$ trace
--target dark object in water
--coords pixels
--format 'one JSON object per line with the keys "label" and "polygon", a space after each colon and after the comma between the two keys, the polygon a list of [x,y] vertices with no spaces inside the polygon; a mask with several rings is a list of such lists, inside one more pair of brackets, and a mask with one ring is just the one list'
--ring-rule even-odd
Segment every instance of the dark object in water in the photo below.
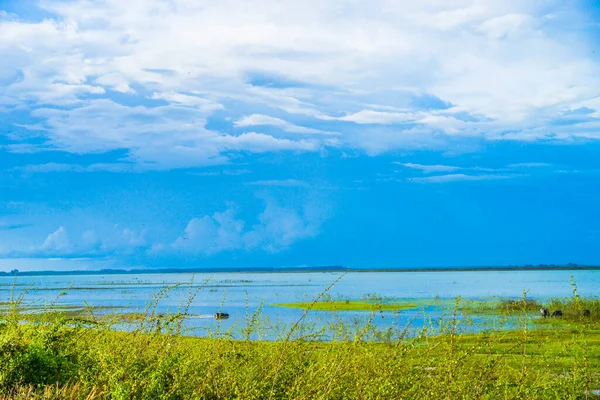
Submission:
{"label": "dark object in water", "polygon": [[590,310],[586,309],[584,310],[583,311],[583,316],[585,317],[589,317],[591,315]]}
{"label": "dark object in water", "polygon": [[549,312],[547,308],[542,308],[541,307],[540,312],[543,318],[545,318],[549,316]]}
{"label": "dark object in water", "polygon": [[554,317],[561,317],[563,316],[563,312],[560,310],[556,310],[552,312],[551,316]]}
{"label": "dark object in water", "polygon": [[217,319],[225,319],[229,318],[229,314],[227,313],[218,312],[214,314],[214,318]]}

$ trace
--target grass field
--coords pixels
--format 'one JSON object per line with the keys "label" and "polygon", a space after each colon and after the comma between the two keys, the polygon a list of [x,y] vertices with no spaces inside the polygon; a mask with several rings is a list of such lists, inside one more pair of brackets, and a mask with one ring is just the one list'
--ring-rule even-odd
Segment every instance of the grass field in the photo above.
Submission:
{"label": "grass field", "polygon": [[118,332],[110,319],[94,320],[91,316],[70,314],[58,309],[23,317],[18,301],[2,313],[0,325],[0,398],[89,399],[576,399],[599,398],[600,382],[600,319],[595,313],[582,318],[581,309],[599,311],[597,299],[581,299],[575,292],[572,298],[550,300],[547,305],[564,310],[564,318],[546,319],[542,326],[531,315],[531,302],[526,299],[495,302],[494,309],[503,308],[503,313],[517,319],[517,329],[510,330],[494,327],[477,334],[464,334],[462,328],[470,321],[457,318],[460,313],[469,312],[461,309],[459,299],[449,308],[444,319],[424,327],[414,336],[407,336],[404,326],[381,332],[368,322],[360,329],[348,330],[341,326],[335,339],[327,342],[295,337],[293,326],[275,342],[249,341],[253,331],[260,330],[260,318],[249,318],[246,330],[248,340],[233,340],[224,335],[207,338],[186,337],[181,325],[186,311],[176,315],[158,315],[150,307],[143,318],[136,319],[132,332]]}

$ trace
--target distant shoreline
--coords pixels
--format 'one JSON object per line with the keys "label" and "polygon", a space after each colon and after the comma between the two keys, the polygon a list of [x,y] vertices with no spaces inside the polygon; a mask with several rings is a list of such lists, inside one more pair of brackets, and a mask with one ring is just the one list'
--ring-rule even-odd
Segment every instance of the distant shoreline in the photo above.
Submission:
{"label": "distant shoreline", "polygon": [[146,269],[119,270],[115,269],[99,270],[48,271],[0,272],[0,277],[27,276],[95,275],[166,274],[199,273],[407,273],[452,272],[499,272],[522,271],[571,271],[600,270],[600,266],[585,266],[575,265],[553,266],[540,265],[536,266],[502,266],[480,267],[433,267],[411,268],[381,268],[377,269],[357,268],[351,268],[339,266],[308,267],[300,268],[204,268]]}

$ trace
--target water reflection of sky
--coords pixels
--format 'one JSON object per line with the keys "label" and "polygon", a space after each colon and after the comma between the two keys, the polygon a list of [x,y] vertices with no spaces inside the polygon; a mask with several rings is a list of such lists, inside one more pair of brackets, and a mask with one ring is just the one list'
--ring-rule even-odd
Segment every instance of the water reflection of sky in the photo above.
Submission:
{"label": "water reflection of sky", "polygon": [[[439,308],[431,307],[424,308],[424,302],[416,309],[373,313],[356,311],[333,312],[313,310],[303,317],[304,310],[278,307],[271,304],[312,300],[340,277],[339,281],[327,293],[333,297],[358,299],[373,294],[386,298],[414,299],[453,298],[520,297],[525,289],[530,297],[538,299],[569,296],[573,293],[569,277],[574,279],[579,293],[584,296],[596,296],[600,289],[600,271],[463,271],[457,272],[349,273],[343,275],[339,273],[236,273],[190,274],[93,275],[54,276],[0,277],[1,301],[7,301],[12,296],[26,290],[25,302],[40,305],[54,303],[59,304],[124,307],[126,311],[144,311],[147,305],[161,293],[161,289],[171,285],[178,285],[167,291],[157,304],[156,313],[174,312],[185,307],[191,294],[198,292],[189,305],[188,312],[194,316],[184,321],[191,334],[204,336],[218,329],[222,332],[230,331],[237,337],[255,312],[260,308],[260,325],[264,331],[260,336],[255,332],[252,336],[273,339],[275,334],[293,326],[301,318],[302,335],[314,333],[327,326],[331,330],[342,322],[347,330],[359,333],[367,322],[381,330],[392,327],[400,332],[405,326],[416,329],[438,320],[442,313]],[[474,317],[469,329],[481,329],[494,322],[485,317]],[[209,317],[219,309],[231,315],[227,320],[216,321]]]}

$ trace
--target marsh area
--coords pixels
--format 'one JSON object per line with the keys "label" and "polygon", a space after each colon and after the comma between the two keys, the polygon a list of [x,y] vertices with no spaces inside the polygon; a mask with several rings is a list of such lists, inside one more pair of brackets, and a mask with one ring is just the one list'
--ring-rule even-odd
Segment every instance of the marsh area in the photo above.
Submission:
{"label": "marsh area", "polygon": [[[466,333],[475,333],[493,326],[509,329],[517,323],[517,316],[507,318],[498,311],[500,302],[526,297],[535,301],[536,305],[528,310],[533,321],[540,318],[537,305],[554,299],[572,296],[571,280],[576,284],[579,295],[586,297],[600,293],[600,271],[590,270],[569,271],[467,271],[447,272],[249,273],[85,275],[0,277],[1,309],[12,298],[22,297],[21,310],[26,313],[39,313],[49,308],[72,316],[101,318],[118,315],[121,319],[114,325],[117,329],[128,330],[131,323],[144,318],[150,307],[155,315],[165,316],[185,312],[183,327],[188,336],[226,335],[233,338],[243,337],[249,317],[260,320],[262,329],[253,334],[253,339],[276,340],[282,333],[302,320],[296,331],[328,340],[340,324],[355,329],[368,323],[380,331],[406,328],[415,331],[442,319],[453,309],[458,312],[455,318],[469,320],[462,327]],[[231,318],[219,320],[213,318],[214,312],[227,312]]]}

